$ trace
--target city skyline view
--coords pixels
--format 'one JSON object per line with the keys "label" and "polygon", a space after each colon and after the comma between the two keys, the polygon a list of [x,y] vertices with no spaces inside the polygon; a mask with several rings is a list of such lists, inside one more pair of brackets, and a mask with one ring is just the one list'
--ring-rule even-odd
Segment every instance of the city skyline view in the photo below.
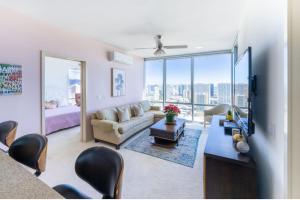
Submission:
{"label": "city skyline view", "polygon": [[[173,103],[179,106],[182,111],[180,117],[190,120],[203,121],[203,111],[215,105],[222,104],[231,104],[231,54],[215,54],[211,55],[197,56],[193,57],[194,61],[194,68],[192,69],[192,58],[188,57],[184,58],[180,58],[149,60],[145,62],[145,85],[144,98],[151,101],[156,105],[162,106],[165,97],[165,103]],[[237,95],[235,101],[242,107],[247,106],[247,98],[245,88],[247,88],[244,83],[239,83],[238,88],[236,91]],[[193,84],[193,96],[194,108],[192,105],[192,82]],[[165,95],[163,91],[164,83],[166,88]],[[164,69],[166,74],[164,79]]]}
{"label": "city skyline view", "polygon": [[[194,85],[194,104],[207,104],[216,105],[221,103],[230,104],[231,102],[231,83],[205,84],[207,83],[198,83]],[[183,103],[191,103],[191,84],[167,84],[166,87],[166,102]],[[163,100],[163,90],[162,85],[147,85],[145,92],[145,98],[151,101],[159,102]]]}

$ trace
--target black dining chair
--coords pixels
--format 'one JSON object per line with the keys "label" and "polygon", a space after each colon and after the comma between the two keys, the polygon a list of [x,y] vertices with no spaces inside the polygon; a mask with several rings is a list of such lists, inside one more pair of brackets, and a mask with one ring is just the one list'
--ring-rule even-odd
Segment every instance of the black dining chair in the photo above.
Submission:
{"label": "black dining chair", "polygon": [[31,168],[36,170],[35,175],[38,176],[43,172],[45,171],[46,163],[47,148],[47,144],[48,142],[46,137],[42,135],[38,134],[27,134],[17,139],[13,142],[9,148],[8,152],[9,156],[10,156],[17,161]]}
{"label": "black dining chair", "polygon": [[7,121],[0,123],[0,142],[4,144],[5,146],[9,147],[11,145],[14,140],[16,136],[16,134],[18,123],[14,121]]}
{"label": "black dining chair", "polygon": [[[103,195],[102,199],[117,199],[121,198],[121,188],[124,165],[122,156],[117,152],[108,148],[104,147],[92,147],[82,152],[77,159],[75,163],[75,168],[76,174]],[[63,185],[58,185],[53,188],[64,197],[68,199],[86,199],[90,197],[80,192],[73,187],[65,184],[61,184]]]}

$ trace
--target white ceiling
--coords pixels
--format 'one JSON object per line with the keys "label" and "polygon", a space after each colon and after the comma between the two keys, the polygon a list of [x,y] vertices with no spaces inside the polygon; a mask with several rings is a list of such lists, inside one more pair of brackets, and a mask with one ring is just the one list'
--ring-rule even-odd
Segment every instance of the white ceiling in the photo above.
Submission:
{"label": "white ceiling", "polygon": [[[76,32],[120,48],[132,54],[144,57],[153,57],[153,50],[141,50],[137,51],[133,48],[142,47],[155,47],[153,36],[159,34],[163,35],[162,41],[164,45],[174,45],[187,44],[190,48],[178,50],[166,50],[168,55],[202,52],[227,49],[231,48],[237,31],[245,1],[246,0],[0,0],[0,5],[10,8],[38,19],[67,30]],[[202,49],[197,49],[196,46],[202,46]]]}

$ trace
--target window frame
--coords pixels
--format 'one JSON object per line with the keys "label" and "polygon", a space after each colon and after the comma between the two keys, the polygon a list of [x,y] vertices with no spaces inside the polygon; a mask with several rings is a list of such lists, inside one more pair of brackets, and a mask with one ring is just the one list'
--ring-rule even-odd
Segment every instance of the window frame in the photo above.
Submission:
{"label": "window frame", "polygon": [[[162,77],[162,88],[163,96],[162,101],[158,100],[159,101],[154,100],[156,101],[151,101],[149,102],[159,103],[163,103],[165,101],[164,98],[164,86],[165,82],[164,84],[165,78],[164,76],[165,72],[164,73],[165,69],[164,64],[165,66],[164,62],[166,62],[162,59],[158,58],[156,59],[152,59],[155,60],[162,60],[162,74],[163,72]],[[143,76],[144,76],[143,81],[143,85],[144,91],[147,85],[146,84],[146,66],[145,61],[147,60],[144,60]],[[164,107],[164,104],[163,105]]]}
{"label": "window frame", "polygon": [[[179,57],[179,56],[175,58],[166,58],[165,61],[165,67],[164,65],[165,70],[165,74],[164,78],[165,82],[165,87],[167,87],[167,61],[170,60],[188,59],[189,59],[190,63],[190,71],[191,75],[193,73],[192,70],[192,58],[190,57]],[[171,103],[173,104],[177,104],[188,105],[192,104],[192,99],[193,99],[191,95],[191,99],[190,103],[180,102],[175,102],[167,101],[167,91],[166,89],[163,95],[164,97],[165,95],[165,102],[169,104]],[[190,78],[191,92],[192,94],[192,75]]]}
{"label": "window frame", "polygon": [[[200,106],[207,107],[216,106],[216,104],[202,104],[194,103],[194,66],[194,62],[195,57],[222,54],[227,54],[231,56],[231,59],[233,56],[233,51],[230,49],[227,50],[213,51],[197,53],[178,55],[164,56],[154,57],[144,58],[144,88],[145,90],[146,82],[145,84],[146,78],[146,69],[145,71],[146,66],[145,62],[147,61],[156,60],[163,60],[163,102],[159,101],[152,101],[150,102],[156,103],[160,103],[164,106],[169,103],[171,103],[177,105],[190,105],[192,108],[192,121],[194,121],[194,114],[195,106]],[[191,74],[191,101],[190,103],[186,103],[170,102],[166,101],[166,72],[167,74],[166,68],[167,60],[174,59],[181,59],[184,58],[189,58],[190,60]],[[232,58],[231,61],[230,67],[231,73],[231,77],[232,75],[232,70],[233,62],[234,62]],[[232,102],[233,94],[232,89],[231,90],[231,104]],[[232,83],[232,76],[230,79],[231,81],[231,88],[232,88],[233,81]]]}

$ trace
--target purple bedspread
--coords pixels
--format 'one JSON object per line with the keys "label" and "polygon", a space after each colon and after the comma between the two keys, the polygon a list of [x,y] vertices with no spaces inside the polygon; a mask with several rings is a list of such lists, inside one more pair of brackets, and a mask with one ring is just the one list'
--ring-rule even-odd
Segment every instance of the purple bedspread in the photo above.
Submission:
{"label": "purple bedspread", "polygon": [[80,125],[80,107],[76,106],[68,106],[66,107],[61,107],[54,109],[46,109],[45,112],[45,117],[46,121],[45,122],[46,134],[49,134],[56,131],[76,126]]}

